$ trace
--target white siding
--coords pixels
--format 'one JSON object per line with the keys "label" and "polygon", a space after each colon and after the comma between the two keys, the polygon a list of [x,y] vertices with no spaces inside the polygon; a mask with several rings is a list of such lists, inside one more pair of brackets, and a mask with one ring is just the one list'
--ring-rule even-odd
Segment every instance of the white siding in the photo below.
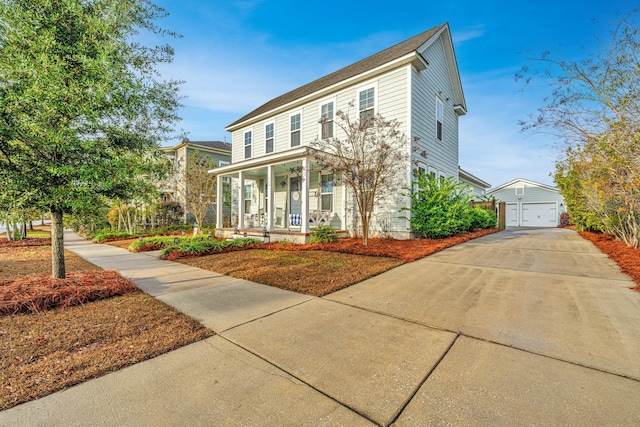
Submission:
{"label": "white siding", "polygon": [[[429,64],[427,68],[421,71],[413,70],[412,79],[412,104],[411,139],[417,136],[419,147],[427,153],[426,163],[432,168],[440,170],[447,176],[458,176],[458,117],[453,108],[453,91],[446,64],[443,47],[440,39],[425,49],[422,54]],[[435,115],[436,97],[440,98],[444,105],[443,132],[443,141],[436,140],[436,134]]]}

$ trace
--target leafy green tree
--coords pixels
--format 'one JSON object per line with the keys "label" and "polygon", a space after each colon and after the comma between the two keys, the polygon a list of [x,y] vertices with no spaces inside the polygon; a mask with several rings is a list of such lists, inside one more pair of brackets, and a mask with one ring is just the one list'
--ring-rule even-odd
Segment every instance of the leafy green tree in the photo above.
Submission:
{"label": "leafy green tree", "polygon": [[29,192],[29,204],[51,211],[52,226],[52,276],[58,278],[65,278],[62,217],[64,213],[79,212],[108,198],[129,199],[142,189],[151,187],[149,180],[157,171],[155,164],[159,142],[168,137],[177,118],[179,81],[162,81],[156,70],[156,64],[172,61],[173,50],[167,45],[148,47],[135,40],[140,31],[150,32],[154,37],[175,36],[153,23],[166,15],[164,10],[146,0],[45,0],[36,2],[25,0],[5,0],[0,3],[0,182],[6,183],[1,192]]}

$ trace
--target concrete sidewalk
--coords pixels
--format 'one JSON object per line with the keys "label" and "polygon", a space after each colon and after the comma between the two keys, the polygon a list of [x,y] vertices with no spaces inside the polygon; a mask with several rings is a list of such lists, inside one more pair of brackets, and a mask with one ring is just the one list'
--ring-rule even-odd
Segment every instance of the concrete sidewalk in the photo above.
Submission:
{"label": "concrete sidewalk", "polygon": [[245,281],[105,245],[96,245],[67,233],[66,247],[101,267],[118,270],[144,290],[215,330],[219,335],[27,404],[0,413],[0,425],[391,425],[470,424],[481,425],[640,425],[640,307],[639,296],[628,289],[633,283],[606,257],[572,231],[552,229],[536,230],[515,229],[472,241],[395,269],[324,298],[314,298]]}

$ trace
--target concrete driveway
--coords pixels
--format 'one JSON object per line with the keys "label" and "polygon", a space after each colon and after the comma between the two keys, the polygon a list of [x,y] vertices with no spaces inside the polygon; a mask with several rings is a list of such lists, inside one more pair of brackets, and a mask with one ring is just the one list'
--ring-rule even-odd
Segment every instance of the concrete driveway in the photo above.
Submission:
{"label": "concrete driveway", "polygon": [[395,425],[640,425],[640,295],[628,289],[634,284],[607,257],[572,231],[557,229],[513,229],[478,239],[405,265],[324,298],[304,296],[105,246],[70,240],[70,248],[98,265],[118,269],[144,290],[193,317],[218,333],[215,337],[7,411],[0,412],[0,425]]}

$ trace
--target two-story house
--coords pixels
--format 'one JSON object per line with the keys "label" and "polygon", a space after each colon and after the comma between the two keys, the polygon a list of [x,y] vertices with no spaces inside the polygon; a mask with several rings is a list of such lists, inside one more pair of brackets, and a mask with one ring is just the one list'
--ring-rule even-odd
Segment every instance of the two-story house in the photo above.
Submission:
{"label": "two-story house", "polygon": [[[229,165],[231,161],[231,144],[223,141],[191,141],[187,139],[171,147],[162,147],[161,149],[171,165],[173,173],[166,178],[164,182],[159,183],[158,188],[163,202],[179,202],[185,211],[184,222],[193,222],[193,216],[188,213],[185,208],[184,191],[184,187],[185,183],[183,177],[189,166],[190,159],[196,155],[205,158],[219,166]],[[215,223],[216,219],[216,211],[212,206],[206,217],[207,223]],[[227,217],[230,214],[225,212]]]}
{"label": "two-story house", "polygon": [[[232,163],[215,171],[218,177],[218,195],[222,192],[223,179],[230,179],[238,196],[233,202],[235,228],[241,230],[268,230],[272,239],[302,240],[317,224],[329,224],[335,229],[353,233],[357,228],[355,207],[349,192],[329,171],[320,169],[308,148],[313,140],[344,136],[335,122],[337,111],[348,111],[356,119],[379,113],[386,119],[398,119],[406,138],[408,161],[397,166],[406,188],[410,187],[416,170],[438,176],[458,178],[458,117],[465,114],[467,110],[453,47],[449,25],[445,23],[335,72],[269,101],[226,127],[232,134]],[[404,207],[409,207],[410,199],[402,195],[402,188],[398,188],[397,195],[383,206],[376,207],[371,233],[400,238],[411,238],[405,212],[399,212]],[[218,197],[217,222],[219,235],[230,235],[234,229],[223,229],[223,199]]]}

